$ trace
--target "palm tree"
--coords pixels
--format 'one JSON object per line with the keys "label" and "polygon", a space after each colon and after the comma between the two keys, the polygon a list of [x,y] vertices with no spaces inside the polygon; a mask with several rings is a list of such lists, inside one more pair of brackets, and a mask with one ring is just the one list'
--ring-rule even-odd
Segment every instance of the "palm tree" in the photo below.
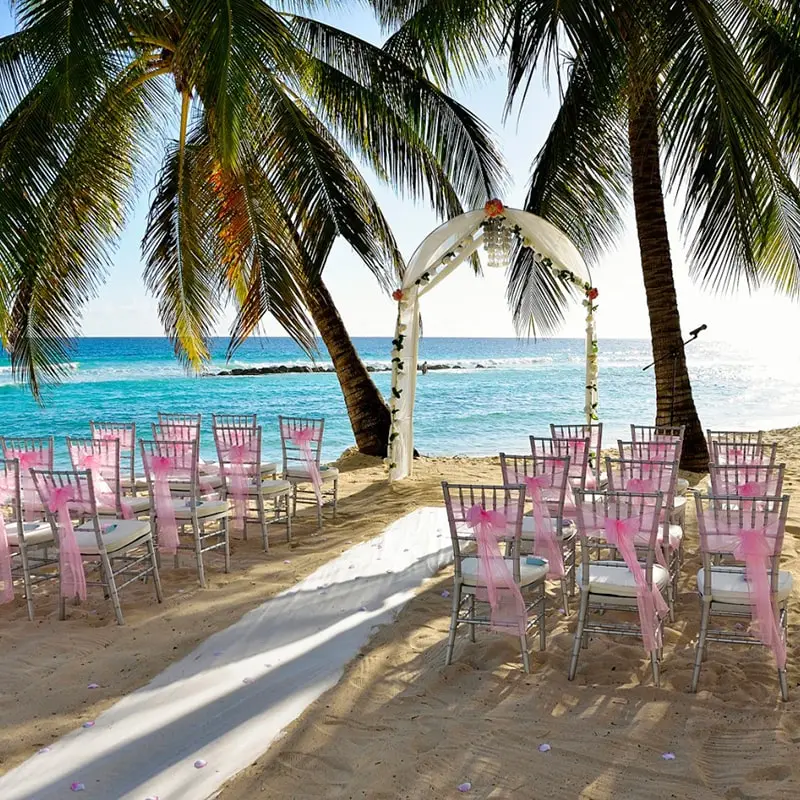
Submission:
{"label": "palm tree", "polygon": [[342,236],[386,290],[393,286],[404,265],[392,233],[351,155],[368,164],[379,178],[413,197],[426,199],[443,218],[484,201],[502,178],[503,172],[485,126],[419,72],[367,42],[303,16],[279,12],[262,0],[20,0],[16,4],[18,31],[0,39],[0,326],[14,371],[39,396],[43,381],[58,380],[84,304],[101,282],[138,190],[150,181],[160,158],[143,244],[146,286],[159,300],[159,313],[178,357],[196,371],[209,359],[208,339],[226,302],[238,309],[230,340],[230,353],[270,314],[310,354],[316,345],[307,308],[333,354],[360,448],[380,453],[381,396],[361,365],[320,277],[335,237]]}
{"label": "palm tree", "polygon": [[[413,5],[377,0],[384,23],[400,26],[393,40],[446,78],[448,59],[456,53],[460,72],[473,69],[491,54],[501,53],[508,62],[508,108],[520,95],[523,103],[535,70],[555,71],[562,92],[560,109],[548,137],[536,157],[525,207],[561,227],[591,259],[616,241],[632,193],[656,365],[657,422],[687,425],[682,466],[704,472],[709,455],[694,403],[684,355],[664,203],[667,190],[683,205],[681,220],[694,275],[720,289],[766,281],[795,294],[800,286],[800,196],[786,169],[785,139],[798,143],[796,90],[800,82],[796,2],[761,0],[645,0],[614,4],[605,0],[515,0],[502,5],[485,0],[421,0]],[[541,270],[528,250],[520,252],[510,274],[509,296],[519,327],[530,325],[531,291]],[[547,323],[558,316],[555,292],[549,305],[538,302]],[[784,135],[779,139],[770,123],[773,108]],[[774,70],[782,57],[779,81]]]}

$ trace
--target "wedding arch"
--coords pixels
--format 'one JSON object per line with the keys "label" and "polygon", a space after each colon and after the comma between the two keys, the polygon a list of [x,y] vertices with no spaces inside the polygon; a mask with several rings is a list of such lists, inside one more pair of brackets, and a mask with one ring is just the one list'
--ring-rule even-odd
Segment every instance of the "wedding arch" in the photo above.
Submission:
{"label": "wedding arch", "polygon": [[392,379],[390,400],[391,424],[387,462],[390,480],[399,480],[411,474],[413,462],[413,413],[415,400],[420,324],[419,300],[472,256],[482,245],[487,252],[487,267],[506,267],[515,243],[533,250],[535,262],[542,268],[551,270],[557,279],[581,293],[586,311],[586,370],[584,412],[587,422],[597,419],[597,344],[595,322],[597,290],[592,284],[590,272],[578,250],[564,233],[547,221],[531,213],[506,207],[498,200],[491,200],[483,209],[465,213],[442,224],[423,240],[409,263],[401,287],[392,294],[398,305],[397,321],[392,353]]}

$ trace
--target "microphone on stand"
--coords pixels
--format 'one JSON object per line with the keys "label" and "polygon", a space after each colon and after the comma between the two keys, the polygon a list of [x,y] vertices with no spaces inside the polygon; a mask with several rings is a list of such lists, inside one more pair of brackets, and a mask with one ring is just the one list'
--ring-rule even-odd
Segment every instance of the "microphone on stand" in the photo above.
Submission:
{"label": "microphone on stand", "polygon": [[707,330],[707,324],[703,324],[697,328],[693,330],[689,334],[691,338],[697,338],[700,332]]}

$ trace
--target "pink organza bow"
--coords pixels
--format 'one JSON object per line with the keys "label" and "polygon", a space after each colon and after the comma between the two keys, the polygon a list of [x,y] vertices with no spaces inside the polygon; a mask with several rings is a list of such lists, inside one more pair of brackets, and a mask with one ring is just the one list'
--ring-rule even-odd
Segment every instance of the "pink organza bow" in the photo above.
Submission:
{"label": "pink organza bow", "polygon": [[48,507],[51,512],[56,514],[59,528],[59,559],[61,596],[67,599],[77,597],[81,600],[85,600],[87,595],[86,579],[82,560],[70,514],[70,504],[75,498],[75,489],[71,486],[61,486],[52,489],[49,494],[48,501]]}
{"label": "pink organza bow", "polygon": [[637,601],[641,632],[645,650],[649,653],[661,648],[661,630],[659,622],[668,612],[668,607],[655,583],[648,589],[644,571],[639,563],[635,548],[635,539],[642,524],[638,516],[624,519],[607,518],[605,522],[605,534],[607,542],[615,547],[621,554],[636,583]]}
{"label": "pink organza bow", "polygon": [[742,497],[746,497],[750,498],[755,497],[764,497],[768,491],[767,482],[748,481],[736,487],[737,494]]}
{"label": "pink organza bow", "polygon": [[[103,465],[101,459],[96,453],[84,452],[79,457],[79,465],[82,469],[90,471],[92,475],[92,485],[97,499],[105,506],[116,509],[117,497],[102,474],[101,469]],[[133,508],[128,502],[120,500],[121,512],[124,519],[133,519]]]}
{"label": "pink organza bow", "polygon": [[500,552],[498,539],[506,537],[506,516],[500,511],[486,511],[481,504],[475,504],[467,511],[466,522],[474,530],[478,553],[478,586],[475,596],[480,600],[489,602],[491,609],[491,628],[496,631],[520,635],[524,633],[526,625],[526,614],[524,600],[507,561]]}
{"label": "pink organza bow", "polygon": [[94,438],[106,441],[119,441],[120,449],[131,449],[133,445],[132,432],[128,430],[123,430],[115,431],[97,431]]}
{"label": "pink organza bow", "polygon": [[236,527],[243,527],[249,484],[249,479],[245,465],[250,449],[247,444],[232,444],[228,450],[229,469],[230,473],[229,480],[229,488],[234,501],[235,523]]}
{"label": "pink organza bow", "polygon": [[301,451],[305,460],[311,483],[319,505],[323,504],[322,491],[322,481],[320,471],[315,458],[311,450],[310,443],[316,439],[318,435],[315,429],[311,427],[304,427],[295,429],[289,432],[289,438]]}
{"label": "pink organza bow", "polygon": [[179,537],[169,480],[174,464],[173,460],[169,457],[156,455],[151,457],[150,466],[154,476],[153,483],[154,502],[156,513],[158,532],[159,551],[168,554],[176,554],[179,543]]}
{"label": "pink organza bow", "polygon": [[651,493],[656,491],[654,481],[650,479],[634,478],[628,480],[625,489],[625,491],[647,493]]}
{"label": "pink organza bow", "polygon": [[[0,510],[0,583],[2,583],[2,592],[0,592],[0,605],[13,601],[14,597],[11,552],[4,517]],[[0,502],[4,503],[14,496],[16,490],[3,479],[0,483]]]}
{"label": "pink organza bow", "polygon": [[761,642],[772,649],[779,669],[785,669],[787,656],[785,643],[781,634],[772,603],[768,569],[768,559],[772,555],[765,527],[760,529],[743,529],[739,531],[737,545],[734,550],[734,557],[744,561],[752,610],[752,614],[757,634]]}
{"label": "pink organza bow", "polygon": [[555,578],[560,578],[565,575],[562,549],[557,537],[557,533],[554,529],[547,505],[543,497],[543,489],[552,486],[552,478],[546,474],[535,476],[524,476],[523,480],[532,501],[535,530],[533,544],[533,553],[547,560],[549,566],[548,577]]}

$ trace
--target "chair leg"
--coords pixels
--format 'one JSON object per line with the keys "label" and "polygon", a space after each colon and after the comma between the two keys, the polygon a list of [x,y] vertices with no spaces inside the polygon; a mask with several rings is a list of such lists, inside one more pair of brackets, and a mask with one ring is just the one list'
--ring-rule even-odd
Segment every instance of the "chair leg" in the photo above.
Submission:
{"label": "chair leg", "polygon": [[338,477],[334,479],[333,486],[333,508],[332,519],[335,520],[336,518],[338,502]]}
{"label": "chair leg", "polygon": [[163,594],[159,570],[157,562],[157,554],[154,541],[153,542],[152,535],[147,544],[150,555],[154,585],[158,604],[163,602]]}
{"label": "chair leg", "polygon": [[579,655],[584,635],[583,630],[584,630],[589,598],[588,590],[582,590],[581,593],[578,618],[577,625],[574,637],[572,653],[568,673],[568,679],[573,680],[577,670]]}
{"label": "chair leg", "polygon": [[113,573],[112,565],[107,553],[104,551],[101,555],[101,571],[104,575],[105,588],[107,588],[107,593],[110,594],[116,618],[117,623],[121,626],[125,624],[121,608],[120,600]]}
{"label": "chair leg", "polygon": [[317,505],[317,515],[318,529],[321,529],[323,526],[323,515],[322,513],[323,505],[322,501],[318,500]]}
{"label": "chair leg", "polygon": [[195,552],[197,569],[199,584],[201,588],[207,588],[204,567],[202,551],[202,542],[201,537],[203,533],[203,528],[197,520],[193,520],[193,530],[195,546]]}
{"label": "chair leg", "polygon": [[263,495],[256,495],[256,505],[261,533],[263,552],[269,552],[269,548],[268,525],[266,517],[265,501],[264,500]]}
{"label": "chair leg", "polygon": [[654,683],[656,687],[660,687],[660,674],[659,659],[658,650],[653,650],[650,655],[651,659],[651,666],[653,677]]}
{"label": "chair leg", "polygon": [[298,488],[296,482],[293,485],[293,505],[292,512],[293,516],[297,516],[297,496]]}
{"label": "chair leg", "polygon": [[520,635],[520,645],[524,671],[528,674],[530,673],[530,658],[528,641],[526,632],[524,630]]}
{"label": "chair leg", "polygon": [[29,621],[34,621],[34,611],[32,591],[32,587],[28,557],[26,546],[20,542],[19,552],[23,574],[23,585],[26,599],[27,611]]}
{"label": "chair leg", "polygon": [[546,597],[545,584],[542,582],[541,589],[541,598],[538,604],[540,606],[539,611],[538,625],[539,631],[539,648],[543,653],[546,649]]}
{"label": "chair leg", "polygon": [[561,587],[562,603],[564,610],[566,616],[569,616],[570,612],[569,603],[569,599],[570,595],[569,590],[569,579],[565,576],[560,582]]}
{"label": "chair leg", "polygon": [[[475,595],[470,593],[469,597],[468,606],[470,618],[474,620],[475,616]],[[476,625],[473,621],[469,625],[469,629],[470,641],[475,644],[476,641]]]}
{"label": "chair leg", "polygon": [[451,616],[450,626],[448,636],[448,643],[446,648],[445,665],[451,665],[453,654],[458,623],[458,614],[461,602],[461,586],[455,586],[452,593]]}
{"label": "chair leg", "polygon": [[292,509],[290,508],[291,500],[290,492],[284,495],[286,519],[287,533],[287,542],[292,542]]}
{"label": "chair leg", "polygon": [[230,534],[230,527],[229,525],[230,517],[225,516],[220,519],[221,532],[224,538],[224,571],[226,574],[230,572],[231,568]]}
{"label": "chair leg", "polygon": [[701,613],[701,626],[696,649],[695,660],[690,691],[695,694],[699,681],[702,661],[704,660],[704,653],[706,645],[706,639],[710,614],[710,602],[703,599]]}

